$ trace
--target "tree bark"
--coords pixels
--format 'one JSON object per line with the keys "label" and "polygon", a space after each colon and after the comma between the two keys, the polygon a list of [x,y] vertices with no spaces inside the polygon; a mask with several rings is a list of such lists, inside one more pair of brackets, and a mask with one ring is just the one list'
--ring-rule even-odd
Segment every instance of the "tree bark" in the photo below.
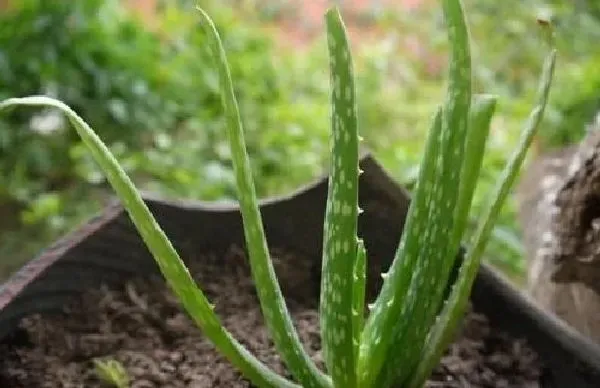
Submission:
{"label": "tree bark", "polygon": [[550,153],[534,161],[522,178],[518,189],[519,209],[519,220],[523,229],[523,239],[528,261],[528,288],[533,297],[542,305],[553,312],[582,333],[600,343],[600,131],[595,130],[590,132],[581,144]]}

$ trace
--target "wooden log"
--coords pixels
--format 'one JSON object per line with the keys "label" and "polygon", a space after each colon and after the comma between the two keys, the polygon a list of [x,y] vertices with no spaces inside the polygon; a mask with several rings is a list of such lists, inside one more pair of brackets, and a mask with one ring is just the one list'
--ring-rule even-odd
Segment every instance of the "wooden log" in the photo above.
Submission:
{"label": "wooden log", "polygon": [[600,131],[592,130],[580,144],[546,154],[534,161],[522,178],[518,188],[519,218],[523,231],[524,246],[528,260],[528,289],[535,300],[545,308],[553,312],[582,333],[600,344]]}

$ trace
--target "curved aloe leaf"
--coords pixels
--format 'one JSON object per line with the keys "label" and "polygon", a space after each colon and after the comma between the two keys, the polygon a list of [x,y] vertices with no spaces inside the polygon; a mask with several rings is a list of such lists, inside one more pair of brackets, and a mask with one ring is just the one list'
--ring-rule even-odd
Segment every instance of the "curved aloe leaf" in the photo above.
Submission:
{"label": "curved aloe leaf", "polygon": [[320,308],[320,323],[324,358],[335,387],[352,388],[356,386],[353,335],[353,274],[357,253],[358,179],[359,172],[358,157],[358,133],[354,83],[351,54],[344,26],[337,8],[331,8],[326,14],[326,20],[330,63],[331,97],[332,157],[324,229],[323,253]]}
{"label": "curved aloe leaf", "polygon": [[[440,149],[442,126],[442,109],[438,108],[429,131],[424,153],[419,172],[416,190],[407,215],[404,232],[401,237],[398,250],[402,252],[410,241],[414,241],[425,232],[428,225],[426,216],[419,216],[419,211],[427,208],[434,199],[432,188],[435,183],[437,165],[435,156],[439,153]],[[401,304],[395,304],[393,302],[386,305],[374,305],[366,322],[362,333],[359,353],[358,376],[360,387],[372,387],[378,372],[386,362],[385,353],[386,348],[377,348],[381,343],[386,341],[384,329],[377,325],[384,314],[394,314],[398,323]],[[392,266],[385,276],[384,283],[389,282],[392,276],[397,277],[404,276],[408,279],[400,279],[407,283],[411,274],[409,265],[414,267],[414,257],[408,257],[412,262],[405,259],[400,269],[398,264]],[[401,262],[396,258],[395,263]],[[394,291],[388,288],[389,293]]]}
{"label": "curved aloe leaf", "polygon": [[246,149],[240,115],[234,92],[226,56],[220,37],[211,19],[203,10],[199,9],[201,16],[203,29],[208,39],[219,74],[222,101],[227,121],[227,128],[231,149],[237,188],[243,221],[245,238],[249,254],[252,275],[257,288],[259,299],[266,323],[273,338],[275,346],[291,373],[305,388],[330,386],[329,380],[316,366],[305,351],[291,320],[285,301],[280,289],[270,257],[263,227],[250,166],[249,158]]}
{"label": "curved aloe leaf", "polygon": [[[457,206],[455,226],[454,225],[451,253],[455,250],[454,245],[458,248],[462,236],[467,224],[470,209],[474,195],[485,152],[485,146],[489,135],[491,122],[495,109],[497,100],[495,96],[487,95],[475,95],[472,104],[470,112],[469,127],[465,143],[465,154],[463,168],[461,172],[459,196],[459,200]],[[445,285],[443,297],[438,303],[437,312],[442,307],[449,285]]]}
{"label": "curved aloe leaf", "polygon": [[271,371],[254,357],[225,330],[203,292],[198,288],[178,254],[149,210],[128,176],[102,141],[83,119],[67,105],[55,99],[39,96],[8,99],[0,102],[0,111],[11,107],[22,106],[37,106],[57,108],[65,114],[96,161],[103,171],[122,203],[145,243],[154,257],[168,283],[180,300],[188,313],[222,354],[226,357],[250,380],[258,386],[277,388],[281,387],[296,388],[299,387]]}
{"label": "curved aloe leaf", "polygon": [[475,95],[473,101],[470,112],[470,117],[468,131],[465,141],[465,154],[460,179],[460,183],[459,199],[455,214],[456,219],[452,241],[452,252],[457,251],[468,221],[469,212],[471,207],[485,152],[485,146],[489,135],[491,122],[496,107],[497,97],[490,95]]}
{"label": "curved aloe leaf", "polygon": [[[450,73],[447,97],[442,114],[440,148],[438,153],[426,155],[436,167],[435,172],[417,185],[414,205],[405,226],[406,238],[402,239],[373,311],[366,324],[363,339],[365,352],[361,351],[361,372],[365,377],[361,381],[361,386],[388,386],[395,382],[401,382],[408,378],[418,360],[413,356],[420,353],[430,325],[435,318],[456,253],[450,251],[460,189],[460,175],[462,170],[471,99],[471,65],[468,32],[463,13],[462,5],[459,0],[443,0],[443,7],[451,48]],[[421,204],[418,196],[425,196],[429,199]]]}
{"label": "curved aloe leaf", "polygon": [[[400,317],[401,324],[397,325],[392,334],[392,344],[387,353],[387,363],[378,378],[375,386],[388,386],[394,383],[403,383],[409,378],[419,361],[415,356],[421,352],[431,325],[434,323],[458,249],[458,242],[455,227],[464,227],[471,200],[468,195],[461,199],[461,193],[467,192],[462,188],[470,183],[461,181],[464,169],[466,142],[468,137],[471,97],[471,63],[468,31],[461,0],[443,0],[442,5],[451,49],[448,92],[444,110],[442,136],[441,168],[433,190],[438,193],[429,218],[430,227],[419,243],[426,245],[418,259],[408,292],[404,300]],[[481,157],[484,150],[483,143],[479,149],[470,149],[477,156]],[[405,348],[404,352],[394,351]]]}
{"label": "curved aloe leaf", "polygon": [[471,288],[476,276],[484,250],[493,228],[494,223],[525,158],[527,152],[537,131],[546,107],[554,71],[556,56],[556,51],[552,50],[545,63],[540,83],[538,102],[530,115],[519,143],[503,171],[498,185],[492,197],[492,201],[484,213],[473,240],[473,244],[462,264],[457,282],[453,286],[450,296],[436,323],[429,334],[427,342],[420,359],[421,361],[409,385],[412,388],[422,387],[430,373],[437,364],[444,350],[450,342],[467,305]]}

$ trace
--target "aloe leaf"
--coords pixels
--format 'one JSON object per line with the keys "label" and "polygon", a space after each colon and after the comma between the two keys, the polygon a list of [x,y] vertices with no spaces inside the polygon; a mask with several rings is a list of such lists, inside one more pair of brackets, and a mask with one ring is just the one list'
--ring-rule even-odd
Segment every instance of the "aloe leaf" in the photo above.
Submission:
{"label": "aloe leaf", "polygon": [[[388,386],[392,384],[403,384],[411,375],[419,361],[417,355],[421,353],[430,328],[437,316],[451,270],[459,247],[456,241],[455,227],[461,228],[460,220],[466,221],[467,214],[460,214],[456,211],[469,212],[470,198],[466,197],[462,199],[460,194],[467,192],[462,188],[470,183],[461,181],[462,175],[465,168],[465,152],[469,129],[471,94],[471,63],[469,41],[469,35],[461,0],[443,0],[442,6],[447,28],[450,47],[449,84],[442,122],[442,153],[438,161],[441,165],[433,190],[436,194],[436,198],[429,210],[428,222],[430,225],[424,236],[419,237],[415,250],[418,257],[408,291],[403,299],[401,313],[399,317],[400,323],[391,328],[391,345],[388,349],[386,358],[387,362],[376,381],[376,386]],[[484,150],[484,144],[479,144],[480,148],[469,147],[472,154],[481,157]],[[461,207],[461,200],[467,205]],[[396,349],[406,349],[400,353]],[[419,249],[418,244],[425,245]]]}
{"label": "aloe leaf", "polygon": [[446,101],[443,107],[440,152],[424,156],[434,159],[436,170],[429,180],[417,185],[415,200],[421,194],[430,198],[421,207],[418,201],[410,206],[416,209],[408,215],[415,218],[414,225],[406,223],[405,230],[406,239],[402,239],[373,311],[365,326],[363,340],[366,352],[359,354],[366,362],[360,365],[362,373],[367,374],[360,386],[388,386],[395,382],[401,382],[408,378],[418,360],[414,354],[420,354],[430,325],[435,318],[456,253],[450,251],[453,229],[456,219],[455,210],[459,200],[460,176],[464,160],[465,139],[467,134],[471,97],[471,65],[468,33],[461,2],[457,0],[446,0],[442,2],[451,48],[449,83]]}
{"label": "aloe leaf", "polygon": [[42,96],[29,97],[8,99],[0,102],[0,111],[17,106],[36,106],[57,108],[64,113],[108,179],[145,243],[151,252],[168,283],[180,300],[188,313],[221,353],[249,379],[258,386],[277,388],[282,387],[297,388],[298,386],[271,371],[240,345],[222,325],[202,291],[198,288],[178,254],[149,210],[131,181],[112,154],[102,141],[83,119],[67,105],[60,101]]}
{"label": "aloe leaf", "polygon": [[[440,151],[442,124],[442,108],[438,108],[433,119],[428,135],[414,195],[409,208],[405,225],[400,241],[398,251],[403,252],[406,246],[424,234],[428,226],[427,217],[418,215],[431,204],[434,199],[432,188],[435,182],[437,165],[436,158]],[[397,322],[400,313],[401,305],[389,303],[386,305],[376,304],[372,307],[369,317],[364,326],[362,334],[359,353],[358,376],[360,387],[373,387],[373,381],[376,377],[383,364],[387,362],[384,348],[376,346],[386,341],[385,333],[382,328],[377,325],[386,313],[396,317]],[[392,265],[384,278],[384,285],[389,282],[391,277],[394,277],[396,282],[401,282],[407,286],[411,276],[411,268],[414,264],[415,256],[406,256],[401,267]],[[395,292],[389,286],[387,293]],[[396,258],[395,263],[400,262]]]}
{"label": "aloe leaf", "polygon": [[353,274],[357,253],[358,180],[359,170],[358,155],[359,143],[352,59],[344,25],[337,8],[331,8],[325,14],[330,64],[331,100],[332,154],[324,230],[322,273],[320,303],[320,323],[324,358],[334,386],[351,388],[356,386],[356,381],[353,336]]}
{"label": "aloe leaf", "polygon": [[552,50],[545,62],[540,84],[538,102],[529,117],[517,148],[511,157],[504,169],[491,201],[479,223],[472,245],[460,269],[457,281],[454,285],[447,301],[438,319],[430,332],[422,354],[420,358],[421,361],[408,387],[415,388],[422,387],[455,333],[459,322],[465,311],[472,286],[479,268],[484,251],[501,208],[516,178],[541,121],[546,107],[554,71],[556,56],[556,51]]}
{"label": "aloe leaf", "polygon": [[470,112],[470,117],[468,131],[465,143],[465,155],[461,173],[460,182],[459,202],[456,208],[456,221],[454,227],[454,232],[452,242],[452,252],[457,251],[468,221],[468,217],[482,165],[483,158],[485,153],[485,146],[489,135],[491,122],[496,107],[497,97],[489,95],[475,95],[473,101]]}
{"label": "aloe leaf", "polygon": [[245,238],[249,254],[252,275],[257,288],[257,292],[266,323],[273,338],[275,346],[291,373],[305,387],[330,387],[329,379],[319,370],[303,348],[290,316],[271,261],[257,200],[249,159],[245,145],[243,129],[226,56],[219,34],[211,19],[203,10],[199,9],[202,21],[201,25],[208,39],[219,74],[222,101],[227,121],[227,131],[230,143],[237,189],[244,227]]}
{"label": "aloe leaf", "polygon": [[364,324],[365,313],[364,308],[365,304],[366,284],[366,252],[363,239],[358,239],[357,256],[354,267],[353,276],[353,280],[354,282],[352,291],[353,303],[353,318],[352,327],[353,331],[354,353],[355,361],[358,356],[361,335]]}
{"label": "aloe leaf", "polygon": [[[474,195],[476,186],[479,176],[485,151],[485,146],[489,135],[491,122],[495,109],[497,100],[495,96],[489,95],[475,95],[472,102],[472,106],[470,112],[468,132],[465,142],[465,156],[460,181],[459,199],[455,214],[456,218],[452,242],[452,248],[448,251],[453,252],[457,251],[469,218],[469,213]],[[447,283],[445,287],[442,299],[439,301],[438,306],[442,305],[451,285]]]}

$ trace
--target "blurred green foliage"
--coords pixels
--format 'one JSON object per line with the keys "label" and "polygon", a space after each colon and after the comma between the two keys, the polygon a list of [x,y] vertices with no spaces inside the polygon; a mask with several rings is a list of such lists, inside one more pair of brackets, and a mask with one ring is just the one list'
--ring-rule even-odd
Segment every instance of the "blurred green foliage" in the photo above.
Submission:
{"label": "blurred green foliage", "polygon": [[[566,146],[581,140],[600,109],[600,57],[596,46],[600,38],[600,18],[598,2],[594,0],[530,0],[510,3],[487,0],[465,0],[466,5],[470,8],[473,37],[476,47],[478,70],[477,80],[484,89],[500,94],[502,101],[502,117],[499,121],[498,129],[489,146],[495,149],[488,161],[489,165],[486,182],[494,182],[494,174],[505,156],[504,150],[516,143],[517,126],[523,122],[536,92],[535,84],[540,72],[539,62],[547,48],[539,30],[533,27],[533,21],[537,18],[549,19],[555,28],[554,40],[558,51],[557,73],[543,127],[537,140],[537,152],[542,153],[550,148]],[[523,253],[515,220],[516,205],[514,199],[504,211],[501,224],[496,229],[495,243],[488,250],[488,256],[498,264],[515,273],[524,268]],[[485,197],[484,186],[480,198]],[[532,150],[529,156],[534,156],[536,151]]]}
{"label": "blurred green foliage", "polygon": [[[0,97],[49,94],[71,105],[96,128],[141,187],[167,194],[207,199],[234,197],[234,187],[218,93],[217,75],[212,68],[193,10],[171,3],[161,8],[158,28],[153,32],[118,0],[61,1],[23,0],[0,14]],[[327,116],[326,105],[320,106],[317,101],[304,102],[302,92],[296,93],[285,84],[297,82],[295,78],[280,77],[272,61],[274,54],[272,43],[258,26],[243,22],[230,10],[218,6],[213,12],[231,56],[230,63],[248,135],[248,144],[256,174],[260,176],[258,190],[263,195],[294,185],[318,173],[322,164],[316,155],[322,155],[327,145],[326,121],[318,118]],[[71,227],[73,223],[99,207],[103,197],[91,188],[104,188],[104,179],[62,117],[52,112],[16,112],[0,122],[0,203],[19,210],[17,218],[3,234],[2,249],[12,245],[15,223],[34,230],[44,242]],[[275,175],[286,180],[268,180]],[[312,125],[313,120],[324,124]]]}
{"label": "blurred green foliage", "polygon": [[[235,197],[234,185],[216,78],[194,11],[194,1],[163,1],[151,27],[117,0],[56,1],[21,0],[0,13],[0,98],[44,93],[66,101],[96,129],[142,189],[165,195],[209,200]],[[559,146],[579,140],[600,106],[600,57],[594,47],[600,36],[600,10],[594,1],[527,0],[520,2],[466,0],[474,47],[476,88],[500,95],[497,117],[494,121],[480,187],[475,200],[476,211],[481,207],[516,139],[532,102],[545,48],[534,21],[539,14],[554,21],[559,55],[556,79],[540,142],[544,146]],[[283,194],[321,174],[329,154],[327,53],[322,33],[311,46],[299,48],[274,37],[264,24],[295,12],[289,1],[269,2],[202,0],[199,4],[211,13],[224,41],[240,106],[259,196]],[[403,13],[380,7],[357,21],[360,25],[374,24],[380,37],[355,49],[360,128],[367,144],[392,175],[409,187],[414,179],[430,118],[445,86],[447,45],[441,14],[433,0],[416,10]],[[0,253],[13,267],[96,210],[106,201],[107,188],[102,176],[62,117],[50,112],[21,110],[0,120]],[[487,258],[513,274],[519,274],[524,266],[513,200],[505,207]],[[417,43],[416,53],[407,51],[407,42]]]}
{"label": "blurred green foliage", "polygon": [[[86,2],[26,0],[14,4],[0,15],[0,97],[47,94],[65,101],[90,122],[143,188],[180,196],[210,199],[234,196],[234,188],[218,93],[217,75],[212,68],[193,10],[173,3],[162,7],[158,28],[153,32],[118,0],[90,0]],[[16,112],[0,122],[0,203],[20,211],[10,215],[17,218],[2,234],[2,249],[12,245],[13,233],[19,227],[33,229],[42,243],[71,227],[73,223],[99,207],[103,197],[91,188],[104,188],[103,178],[63,118],[52,112]],[[310,157],[311,153],[321,154],[326,140],[325,127],[309,125],[315,114],[326,117],[327,112],[318,106],[302,105],[284,84],[272,62],[272,43],[258,26],[242,22],[233,12],[221,6],[212,13],[223,30],[223,37],[231,55],[230,63],[242,109],[256,174],[262,177],[285,176],[288,181],[260,179],[259,191],[262,195],[312,176],[320,167],[320,161]],[[303,132],[316,130],[315,136]]]}
{"label": "blurred green foliage", "polygon": [[[114,152],[125,160],[130,171],[149,180],[161,179],[161,185],[180,194],[211,198],[232,193],[224,146],[216,75],[207,64],[208,57],[193,12],[174,6],[163,9],[161,32],[151,32],[116,0],[92,0],[84,2],[25,0],[2,15],[0,95],[50,94],[69,103],[94,126],[112,147]],[[41,114],[29,121],[30,112],[15,114],[2,124],[2,195],[28,203],[49,190],[61,190],[81,179],[92,184],[101,184],[102,177],[85,155],[72,131],[65,131],[65,122],[49,114]],[[257,30],[247,27],[228,12],[219,12],[221,26],[230,26],[224,33],[232,53],[232,74],[236,78],[254,156],[259,144],[278,142],[276,135],[261,128],[273,127],[270,108],[285,98],[272,64],[270,41]],[[281,166],[277,162],[286,159],[290,150],[266,145],[281,155],[261,154],[256,166],[260,174],[276,173]]]}
{"label": "blurred green foliage", "polygon": [[[494,93],[500,96],[497,114],[493,123],[480,184],[474,203],[474,217],[485,201],[510,151],[517,141],[519,133],[537,91],[536,84],[541,68],[541,61],[547,49],[544,38],[535,24],[536,18],[548,18],[555,27],[555,43],[559,51],[556,78],[541,133],[530,156],[552,147],[561,147],[581,140],[600,108],[600,58],[595,44],[600,40],[600,19],[598,2],[593,1],[529,0],[518,2],[501,2],[490,0],[463,0],[467,9],[472,39],[476,91]],[[386,61],[388,70],[385,89],[394,89],[392,100],[398,101],[395,106],[403,111],[396,117],[404,128],[396,131],[408,135],[391,141],[385,149],[377,149],[378,157],[396,173],[399,165],[409,168],[396,176],[409,183],[416,175],[411,168],[418,160],[423,140],[422,122],[433,109],[432,102],[437,101],[445,76],[445,63],[447,43],[442,27],[442,14],[434,0],[414,12],[382,12],[376,19],[379,26],[389,32],[387,41],[380,45],[400,46],[397,42],[407,38],[421,43],[418,52],[421,63],[403,61],[406,57],[406,50],[398,55],[379,55],[379,61]],[[513,278],[520,280],[525,266],[516,215],[516,202],[514,197],[505,205],[487,252],[487,259],[508,272]]]}
{"label": "blurred green foliage", "polygon": [[546,121],[546,128],[539,142],[544,147],[559,147],[579,141],[585,134],[587,125],[591,123],[600,108],[600,56],[595,46],[600,39],[600,8],[596,0],[530,0],[519,2],[506,6],[503,2],[469,0],[473,22],[473,28],[482,65],[479,72],[480,82],[486,86],[492,86],[510,99],[510,111],[515,115],[521,115],[528,109],[517,96],[528,98],[536,91],[533,87],[537,74],[534,65],[545,49],[538,32],[531,29],[531,20],[536,17],[546,18],[553,23],[555,30],[555,43],[559,51],[559,71]]}

